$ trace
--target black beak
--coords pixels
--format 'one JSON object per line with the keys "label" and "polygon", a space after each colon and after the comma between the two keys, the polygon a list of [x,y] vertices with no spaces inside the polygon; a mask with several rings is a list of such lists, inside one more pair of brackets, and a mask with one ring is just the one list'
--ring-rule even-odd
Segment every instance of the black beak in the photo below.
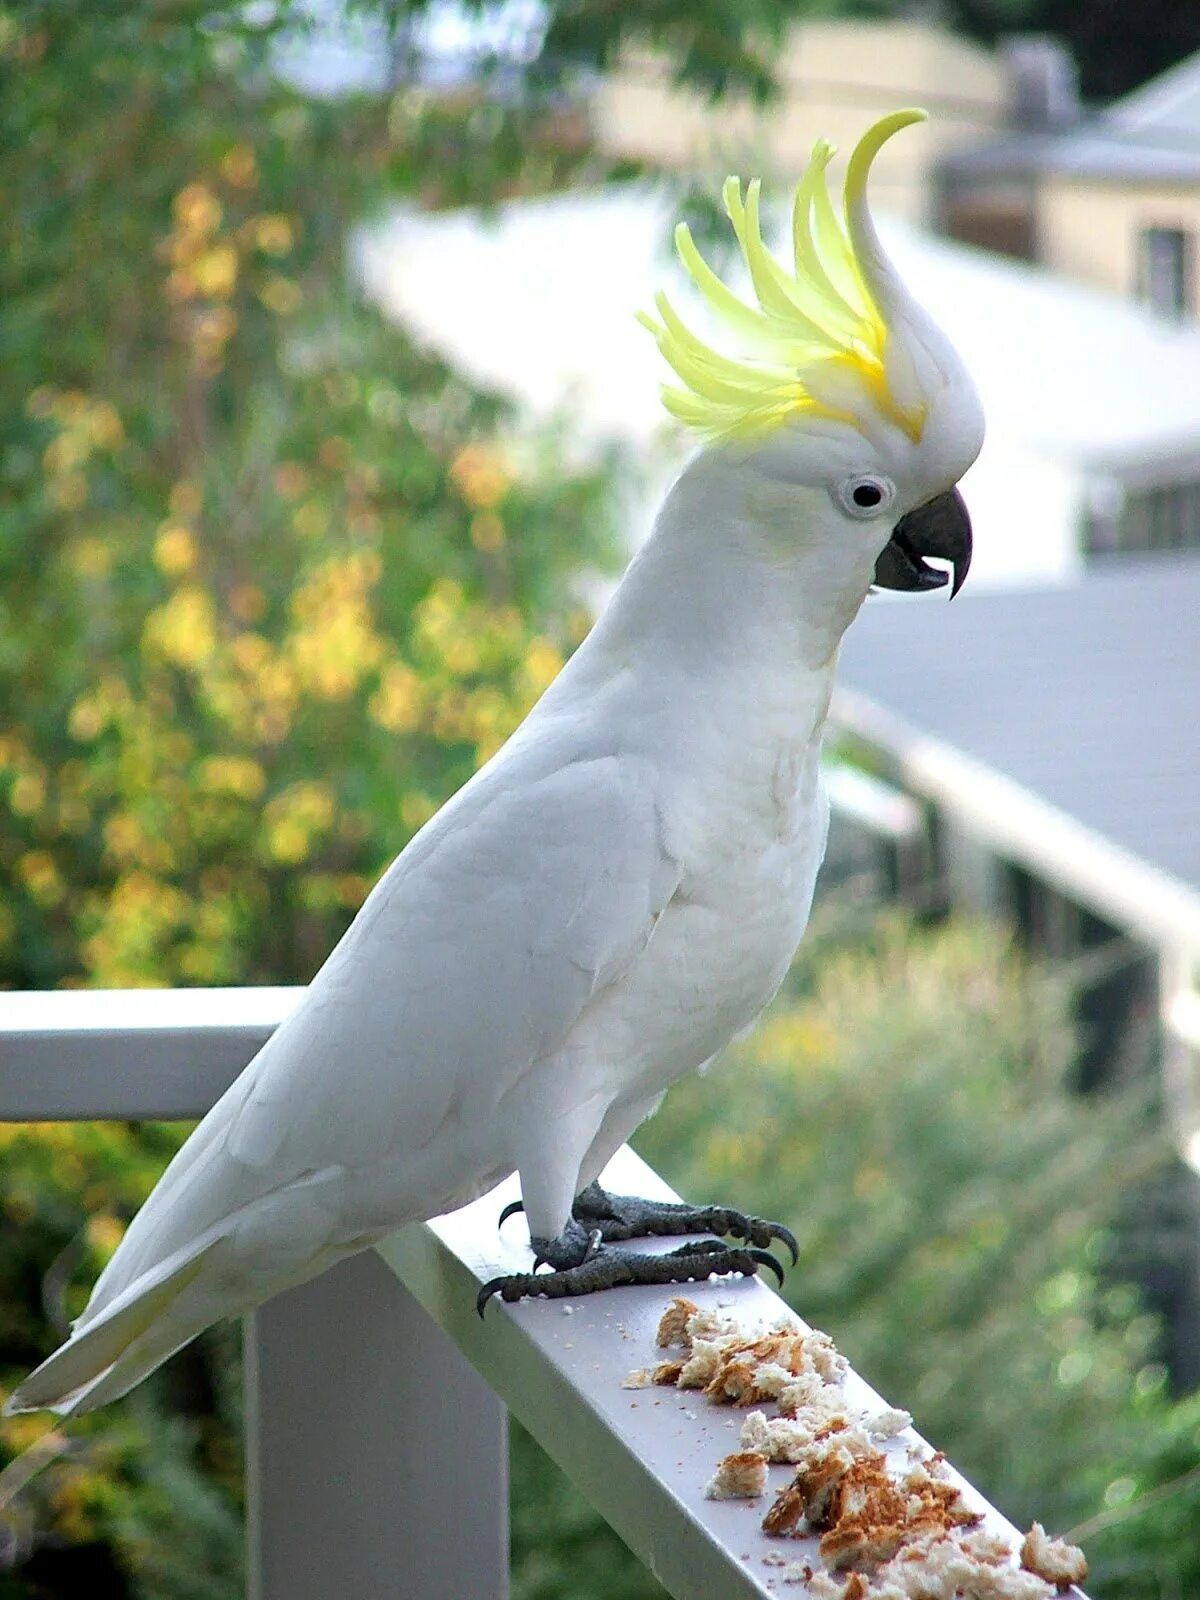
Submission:
{"label": "black beak", "polygon": [[878,587],[902,591],[923,591],[943,587],[948,581],[947,573],[928,565],[924,558],[933,557],[949,561],[953,572],[951,599],[958,593],[968,573],[972,551],[971,523],[966,506],[958,490],[954,488],[901,517],[876,563],[874,581]]}

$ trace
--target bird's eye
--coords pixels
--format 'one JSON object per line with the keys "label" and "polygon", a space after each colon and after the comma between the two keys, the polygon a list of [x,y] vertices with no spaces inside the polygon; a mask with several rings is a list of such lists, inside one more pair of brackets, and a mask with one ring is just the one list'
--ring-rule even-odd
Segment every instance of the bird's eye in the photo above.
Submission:
{"label": "bird's eye", "polygon": [[847,480],[838,487],[837,496],[842,508],[852,516],[865,520],[876,516],[889,509],[895,499],[895,487],[888,478],[872,474],[860,474]]}

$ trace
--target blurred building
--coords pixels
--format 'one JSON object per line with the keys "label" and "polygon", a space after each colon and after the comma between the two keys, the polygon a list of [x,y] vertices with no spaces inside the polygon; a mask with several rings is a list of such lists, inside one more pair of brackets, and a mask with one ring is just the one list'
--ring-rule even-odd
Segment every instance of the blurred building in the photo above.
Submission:
{"label": "blurred building", "polygon": [[589,109],[593,138],[604,152],[692,173],[749,171],[787,186],[804,169],[816,137],[829,136],[842,152],[850,151],[866,125],[899,106],[918,105],[931,111],[931,121],[884,148],[872,172],[873,193],[880,208],[921,223],[932,219],[936,198],[934,175],[943,157],[1007,127],[1012,92],[1005,60],[929,22],[829,19],[798,23],[785,41],[775,66],[778,94],[763,107],[733,96],[715,104],[693,91],[673,87],[667,61],[648,50],[629,51],[592,92]]}
{"label": "blurred building", "polygon": [[951,236],[1034,261],[1053,271],[1142,301],[1164,316],[1200,317],[1197,246],[1200,236],[1200,53],[1095,115],[1085,116],[1074,93],[1071,64],[1052,42],[1026,40],[1017,54],[1023,91],[1020,113],[1001,134],[945,152],[937,176],[939,221]]}

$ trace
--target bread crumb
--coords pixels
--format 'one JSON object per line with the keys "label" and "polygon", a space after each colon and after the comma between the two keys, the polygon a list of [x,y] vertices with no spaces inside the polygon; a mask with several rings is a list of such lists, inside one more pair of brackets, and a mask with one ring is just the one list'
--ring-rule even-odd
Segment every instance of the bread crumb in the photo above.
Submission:
{"label": "bread crumb", "polygon": [[661,1363],[653,1369],[652,1378],[655,1385],[672,1386],[677,1384],[687,1363],[679,1358]]}
{"label": "bread crumb", "polygon": [[650,1370],[644,1367],[630,1371],[622,1381],[621,1388],[628,1390],[643,1389],[652,1386],[654,1380]]}
{"label": "bread crumb", "polygon": [[[753,1411],[747,1418],[741,1431],[741,1441],[744,1447],[759,1450],[772,1462],[796,1464],[802,1460],[807,1452],[818,1439],[818,1432],[829,1427],[829,1419],[822,1415],[816,1423],[807,1411],[796,1418],[777,1417],[769,1420],[762,1411]],[[837,1419],[848,1427],[848,1418]]]}
{"label": "bread crumb", "polygon": [[1011,1543],[1003,1534],[994,1529],[981,1527],[960,1536],[960,1547],[971,1556],[982,1563],[999,1565],[1011,1562],[1013,1554]]}
{"label": "bread crumb", "polygon": [[776,1362],[768,1361],[758,1366],[755,1375],[755,1399],[760,1400],[777,1400],[785,1387],[789,1387],[796,1381],[795,1376],[789,1368]]}
{"label": "bread crumb", "polygon": [[744,1451],[729,1454],[719,1464],[716,1472],[705,1488],[705,1497],[713,1499],[757,1498],[765,1492],[767,1485],[767,1458],[758,1452]]}
{"label": "bread crumb", "polygon": [[801,1375],[784,1386],[777,1398],[780,1412],[784,1415],[793,1415],[804,1407],[821,1402],[829,1386],[815,1371]]}
{"label": "bread crumb", "polygon": [[683,1366],[678,1379],[681,1388],[706,1389],[717,1373],[724,1351],[732,1341],[728,1335],[717,1339],[698,1338],[692,1343],[690,1356]]}
{"label": "bread crumb", "polygon": [[812,1368],[830,1384],[840,1383],[844,1378],[848,1369],[848,1363],[845,1357],[839,1352],[830,1336],[820,1330],[812,1329],[805,1337],[805,1351]]}
{"label": "bread crumb", "polygon": [[875,1600],[868,1581],[862,1574],[852,1574],[847,1578],[837,1579],[824,1572],[814,1572],[810,1564],[793,1563],[782,1576],[785,1583],[808,1583],[810,1595],[819,1600],[869,1600]]}
{"label": "bread crumb", "polygon": [[666,1348],[674,1345],[689,1346],[692,1342],[687,1330],[688,1320],[697,1315],[699,1309],[695,1303],[683,1297],[676,1297],[671,1302],[659,1322],[656,1337],[656,1343],[659,1348]]}
{"label": "bread crumb", "polygon": [[1040,1523],[1034,1522],[1022,1543],[1020,1557],[1022,1567],[1043,1579],[1062,1588],[1085,1581],[1089,1570],[1083,1550],[1060,1539],[1049,1537]]}
{"label": "bread crumb", "polygon": [[687,1341],[690,1345],[698,1339],[714,1340],[722,1338],[737,1338],[741,1335],[735,1320],[711,1310],[701,1311],[697,1310],[688,1318],[686,1327]]}
{"label": "bread crumb", "polygon": [[980,1560],[960,1534],[928,1533],[911,1547],[906,1546],[878,1572],[871,1594],[872,1600],[953,1600],[962,1593],[974,1600],[1051,1600],[1054,1591],[1038,1577],[1010,1565],[997,1565],[989,1558]]}
{"label": "bread crumb", "polygon": [[866,1430],[870,1435],[885,1440],[893,1438],[911,1426],[913,1420],[911,1414],[904,1410],[896,1408],[887,1408],[868,1419],[865,1425]]}

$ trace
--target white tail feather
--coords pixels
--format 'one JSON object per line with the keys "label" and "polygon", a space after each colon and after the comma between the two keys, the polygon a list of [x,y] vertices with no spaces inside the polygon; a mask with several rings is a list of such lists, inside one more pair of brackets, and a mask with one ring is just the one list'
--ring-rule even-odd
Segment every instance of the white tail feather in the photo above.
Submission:
{"label": "white tail feather", "polygon": [[[150,1351],[159,1349],[163,1338],[147,1339],[152,1327],[199,1274],[206,1256],[220,1240],[211,1238],[136,1282],[92,1323],[79,1325],[69,1340],[43,1363],[11,1394],[4,1408],[5,1414],[51,1409],[68,1415],[105,1402],[94,1398],[103,1385],[106,1398],[114,1398],[151,1371],[204,1326],[211,1316],[181,1336],[170,1335],[170,1346],[150,1359]],[[126,1358],[137,1344],[144,1351],[135,1364],[140,1368],[119,1390],[108,1387],[118,1368],[129,1371]]]}

